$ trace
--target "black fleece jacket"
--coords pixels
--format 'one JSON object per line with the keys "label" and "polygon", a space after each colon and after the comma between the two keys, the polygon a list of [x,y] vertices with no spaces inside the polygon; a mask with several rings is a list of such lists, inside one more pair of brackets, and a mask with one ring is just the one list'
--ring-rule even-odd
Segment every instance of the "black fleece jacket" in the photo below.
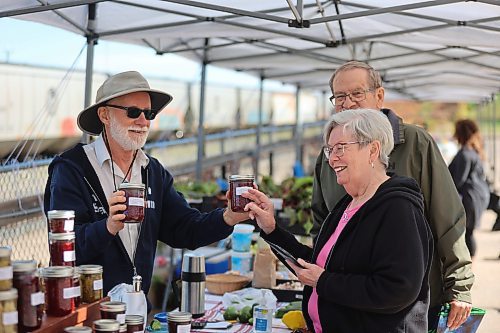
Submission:
{"label": "black fleece jacket", "polygon": [[[380,186],[374,196],[363,205],[352,217],[344,229],[330,253],[325,266],[325,271],[320,277],[317,284],[318,302],[318,310],[323,332],[347,333],[357,332],[383,333],[400,332],[422,333],[427,331],[427,312],[429,300],[428,276],[432,253],[432,235],[423,213],[423,199],[417,184],[412,178],[393,176]],[[261,233],[264,238],[281,246],[297,257],[315,263],[319,252],[333,233],[345,209],[352,200],[347,194],[327,217],[314,243],[313,249],[298,242],[293,235],[278,227],[268,235]],[[309,299],[313,289],[307,285],[304,289],[303,310],[309,328],[313,330],[312,322],[307,312]]]}
{"label": "black fleece jacket", "polygon": [[[49,167],[49,178],[45,189],[44,206],[45,213],[50,210],[75,210],[76,256],[76,265],[98,264],[103,266],[103,281],[105,294],[116,285],[122,283],[132,284],[133,265],[119,236],[110,234],[106,227],[109,208],[98,178],[81,145],[77,146],[55,158]],[[173,176],[155,159],[149,156],[149,163],[142,171],[142,179],[146,187],[146,202],[145,217],[140,232],[135,258],[135,264],[138,273],[143,279],[142,288],[147,296],[150,286],[157,241],[163,242],[173,247],[193,249],[210,244],[228,236],[234,230],[224,222],[222,209],[203,214],[189,206],[184,198],[173,188]]]}

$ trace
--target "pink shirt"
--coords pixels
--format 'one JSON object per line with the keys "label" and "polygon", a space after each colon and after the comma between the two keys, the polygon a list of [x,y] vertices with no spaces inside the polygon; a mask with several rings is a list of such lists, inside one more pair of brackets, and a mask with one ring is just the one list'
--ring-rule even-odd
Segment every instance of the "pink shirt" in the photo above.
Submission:
{"label": "pink shirt", "polygon": [[[353,215],[360,209],[362,205],[351,209],[347,207],[342,216],[337,227],[334,232],[329,239],[325,244],[321,250],[316,260],[316,264],[324,268],[329,255],[337,240],[339,236]],[[313,323],[314,327],[316,333],[322,333],[322,329],[319,316],[318,307],[318,295],[315,287],[313,290],[311,296],[308,303],[308,313]]]}

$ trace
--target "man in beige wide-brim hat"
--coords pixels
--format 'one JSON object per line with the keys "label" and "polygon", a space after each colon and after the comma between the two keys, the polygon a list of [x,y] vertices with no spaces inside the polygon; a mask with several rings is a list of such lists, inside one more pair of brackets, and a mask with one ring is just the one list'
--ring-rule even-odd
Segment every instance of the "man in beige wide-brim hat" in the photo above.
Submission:
{"label": "man in beige wide-brim hat", "polygon": [[[156,159],[144,153],[142,147],[146,141],[151,121],[172,99],[172,95],[152,89],[141,74],[132,71],[117,74],[107,79],[98,90],[95,104],[82,111],[78,117],[78,126],[86,133],[99,136],[94,142],[86,145],[79,144],[55,158],[49,167],[49,175],[44,196],[44,209],[46,214],[51,210],[71,210],[75,212],[76,265],[95,264],[103,266],[103,283],[104,295],[115,286],[121,283],[131,284],[134,273],[143,276],[142,288],[147,296],[150,285],[157,241],[161,241],[173,247],[194,249],[225,238],[232,232],[232,226],[241,221],[248,219],[248,213],[235,213],[230,210],[219,209],[203,214],[189,206],[185,200],[173,187],[173,177]],[[141,223],[123,223],[132,206],[145,207]],[[136,184],[145,188],[144,196],[125,198],[124,183]]]}

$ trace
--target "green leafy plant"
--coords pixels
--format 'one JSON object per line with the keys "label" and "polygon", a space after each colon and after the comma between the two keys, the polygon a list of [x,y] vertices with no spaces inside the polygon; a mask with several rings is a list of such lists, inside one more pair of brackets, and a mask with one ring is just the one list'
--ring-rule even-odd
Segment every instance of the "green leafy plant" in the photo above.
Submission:
{"label": "green leafy plant", "polygon": [[219,193],[219,187],[216,182],[208,181],[204,182],[196,181],[188,181],[186,182],[178,182],[174,184],[175,189],[183,194],[187,198],[195,199],[199,199],[205,196],[213,196]]}

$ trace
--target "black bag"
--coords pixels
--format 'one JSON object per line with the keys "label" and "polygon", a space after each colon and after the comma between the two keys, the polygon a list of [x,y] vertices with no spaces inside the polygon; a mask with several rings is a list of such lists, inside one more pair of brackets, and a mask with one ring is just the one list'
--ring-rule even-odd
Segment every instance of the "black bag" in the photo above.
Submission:
{"label": "black bag", "polygon": [[493,211],[497,214],[497,218],[492,228],[492,231],[500,231],[500,196],[493,191],[490,191],[490,198],[489,203],[487,209]]}

